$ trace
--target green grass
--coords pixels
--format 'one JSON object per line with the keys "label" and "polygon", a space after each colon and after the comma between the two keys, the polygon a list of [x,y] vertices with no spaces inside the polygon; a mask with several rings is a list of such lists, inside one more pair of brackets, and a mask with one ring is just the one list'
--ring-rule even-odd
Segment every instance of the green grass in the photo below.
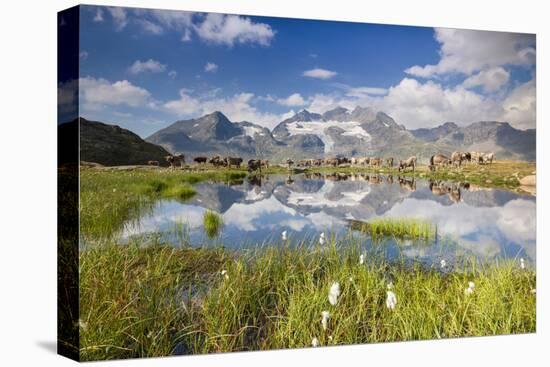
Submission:
{"label": "green grass", "polygon": [[204,213],[203,220],[203,224],[205,232],[209,238],[215,238],[219,233],[219,232],[223,226],[223,220],[220,214],[210,210],[208,210]]}
{"label": "green grass", "polygon": [[352,228],[356,229],[369,234],[374,238],[383,237],[387,236],[402,239],[433,240],[436,234],[436,227],[431,222],[415,218],[386,218],[377,218],[366,222],[352,221]]}
{"label": "green grass", "polygon": [[[84,360],[163,356],[182,350],[192,353],[202,353],[308,347],[315,336],[322,345],[335,345],[534,332],[536,327],[535,271],[529,269],[521,270],[516,262],[508,261],[482,266],[473,262],[461,265],[457,271],[442,273],[435,268],[427,268],[402,262],[390,263],[375,256],[367,255],[364,264],[360,264],[359,257],[362,251],[358,243],[351,241],[336,243],[331,241],[327,247],[305,246],[294,247],[274,246],[235,253],[220,248],[194,249],[157,245],[145,248],[136,244],[107,244],[81,252],[81,355]],[[339,282],[342,291],[336,306],[329,304],[327,297],[332,282]],[[391,280],[398,303],[393,311],[385,306],[387,286]],[[321,311],[330,311],[327,330],[322,330]],[[471,280],[475,283],[474,293],[466,295],[464,291]]]}

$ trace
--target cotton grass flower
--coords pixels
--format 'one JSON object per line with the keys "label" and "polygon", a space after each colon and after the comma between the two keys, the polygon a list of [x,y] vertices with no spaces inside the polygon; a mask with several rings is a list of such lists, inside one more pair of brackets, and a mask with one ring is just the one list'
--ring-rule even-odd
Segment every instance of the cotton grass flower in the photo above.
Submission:
{"label": "cotton grass flower", "polygon": [[520,267],[522,270],[525,269],[526,265],[525,267],[525,260],[522,258],[520,258]]}
{"label": "cotton grass flower", "polygon": [[326,243],[325,234],[323,231],[320,235],[319,239],[319,243],[320,245],[324,245]]}
{"label": "cotton grass flower", "polygon": [[387,291],[386,306],[388,309],[393,310],[395,309],[397,302],[397,298],[394,292],[392,291]]}
{"label": "cotton grass flower", "polygon": [[287,230],[283,231],[281,235],[282,241],[286,241],[287,239],[287,231],[285,231]]}
{"label": "cotton grass flower", "polygon": [[224,278],[224,279],[228,280],[229,278],[229,277],[226,270],[222,270],[221,273],[221,274]]}
{"label": "cotton grass flower", "polygon": [[329,302],[332,306],[336,306],[338,302],[338,296],[339,298],[341,292],[339,283],[338,282],[334,282],[331,287],[329,291],[328,298]]}
{"label": "cotton grass flower", "polygon": [[321,321],[323,329],[324,330],[326,331],[327,329],[328,324],[328,320],[330,316],[330,315],[329,311],[322,311],[321,316],[322,314],[322,319]]}
{"label": "cotton grass flower", "polygon": [[394,289],[393,288],[393,283],[391,282],[390,281],[387,285],[387,289],[390,290]]}
{"label": "cotton grass flower", "polygon": [[311,343],[312,347],[318,347],[319,345],[319,339],[318,341],[317,337],[315,337],[313,338]]}
{"label": "cotton grass flower", "polygon": [[442,259],[440,262],[440,268],[442,269],[446,268],[447,264],[445,259]]}
{"label": "cotton grass flower", "polygon": [[464,292],[465,292],[466,295],[469,295],[473,293],[474,291],[475,286],[474,282],[470,281],[469,283],[468,281],[468,288],[466,288]]}
{"label": "cotton grass flower", "polygon": [[361,254],[359,258],[359,264],[362,265],[364,264],[364,254]]}

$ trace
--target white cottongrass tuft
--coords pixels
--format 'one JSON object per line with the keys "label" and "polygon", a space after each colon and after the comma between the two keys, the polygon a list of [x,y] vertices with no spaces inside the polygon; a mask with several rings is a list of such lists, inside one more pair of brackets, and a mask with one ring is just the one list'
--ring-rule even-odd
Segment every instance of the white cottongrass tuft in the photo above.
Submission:
{"label": "white cottongrass tuft", "polygon": [[444,269],[445,268],[447,264],[445,259],[443,259],[440,261],[440,265],[441,269]]}
{"label": "white cottongrass tuft", "polygon": [[464,292],[465,292],[466,295],[469,295],[473,293],[475,286],[474,282],[470,281],[469,283],[468,281],[468,288],[466,288]]}
{"label": "white cottongrass tuft", "polygon": [[325,237],[325,233],[323,231],[320,235],[319,239],[319,243],[320,245],[324,245],[326,241]]}
{"label": "white cottongrass tuft", "polygon": [[394,310],[396,306],[397,302],[397,299],[395,293],[392,291],[387,291],[386,307],[391,310]]}
{"label": "white cottongrass tuft", "polygon": [[329,320],[330,315],[329,311],[322,311],[321,316],[322,314],[322,319],[321,321],[323,329],[323,330],[327,330],[328,322],[328,318]]}
{"label": "white cottongrass tuft", "polygon": [[222,270],[221,273],[221,274],[224,278],[225,279],[229,279],[229,277],[226,270]]}
{"label": "white cottongrass tuft", "polygon": [[521,269],[525,269],[525,260],[522,258],[520,258],[520,267]]}
{"label": "white cottongrass tuft", "polygon": [[536,287],[535,289],[531,289],[531,293],[536,295]]}
{"label": "white cottongrass tuft", "polygon": [[387,289],[389,290],[393,289],[393,283],[391,282],[390,281],[387,285]]}
{"label": "white cottongrass tuft", "polygon": [[328,298],[330,304],[334,306],[338,303],[338,296],[339,298],[341,292],[339,283],[338,282],[334,282],[336,283],[333,283],[329,291]]}
{"label": "white cottongrass tuft", "polygon": [[318,341],[317,337],[315,337],[313,338],[311,343],[313,347],[318,347],[319,345],[319,339]]}
{"label": "white cottongrass tuft", "polygon": [[362,265],[364,264],[364,254],[361,254],[359,260],[359,264]]}
{"label": "white cottongrass tuft", "polygon": [[328,339],[331,343],[333,340],[333,339],[332,335],[330,335],[329,334]]}
{"label": "white cottongrass tuft", "polygon": [[287,231],[285,231],[287,230],[283,231],[281,235],[282,241],[286,241],[287,239]]}

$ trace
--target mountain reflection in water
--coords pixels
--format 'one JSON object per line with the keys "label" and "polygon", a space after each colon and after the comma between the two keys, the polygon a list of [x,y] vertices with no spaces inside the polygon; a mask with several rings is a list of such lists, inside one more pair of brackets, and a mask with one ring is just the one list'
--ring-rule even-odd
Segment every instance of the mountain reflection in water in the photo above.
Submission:
{"label": "mountain reflection in water", "polygon": [[[535,263],[536,257],[536,198],[508,191],[482,188],[465,183],[419,180],[407,177],[360,174],[303,174],[290,176],[279,175],[250,177],[241,184],[231,186],[218,183],[202,183],[196,185],[197,195],[186,203],[168,200],[159,201],[151,212],[143,215],[137,222],[127,223],[122,237],[160,232],[164,239],[176,243],[172,230],[177,223],[185,223],[189,230],[189,240],[195,246],[216,243],[229,247],[248,247],[279,242],[281,232],[286,230],[292,241],[315,238],[322,232],[343,236],[349,232],[349,221],[366,221],[380,217],[404,218],[411,217],[428,220],[437,226],[438,238],[446,240],[415,247],[410,241],[389,240],[386,249],[388,256],[404,255],[424,258],[451,257],[458,252],[474,255],[481,259],[492,259],[500,257],[523,257]],[[207,238],[202,227],[203,214],[207,209],[223,214],[224,227],[218,238],[212,240]],[[364,246],[372,245],[367,237]]]}

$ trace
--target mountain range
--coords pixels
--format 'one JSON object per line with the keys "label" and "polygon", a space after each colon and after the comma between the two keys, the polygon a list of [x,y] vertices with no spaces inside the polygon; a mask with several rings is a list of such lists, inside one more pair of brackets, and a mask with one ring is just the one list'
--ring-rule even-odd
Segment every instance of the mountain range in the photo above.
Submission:
{"label": "mountain range", "polygon": [[112,125],[81,119],[81,159],[106,164],[144,164],[149,160],[162,160],[167,153],[183,153],[188,159],[198,156],[228,155],[241,157],[245,159],[260,158],[279,162],[289,158],[295,159],[337,156],[392,156],[399,160],[414,154],[424,163],[436,152],[447,154],[457,150],[472,151],[494,151],[498,159],[536,160],[536,129],[524,130],[516,129],[506,122],[492,121],[479,121],[466,126],[460,126],[453,122],[446,122],[437,127],[408,130],[383,111],[360,107],[350,110],[338,107],[321,114],[303,110],[279,123],[272,131],[255,123],[247,121],[232,122],[222,112],[214,112],[195,119],[177,121],[144,139],[128,130]]}
{"label": "mountain range", "polygon": [[437,152],[448,154],[455,150],[476,151],[493,151],[499,158],[530,160],[535,160],[536,133],[534,129],[528,130],[517,130],[506,122],[490,121],[480,121],[461,127],[450,121],[436,127],[408,130],[384,112],[368,108],[357,107],[351,111],[340,106],[322,114],[314,113],[304,110],[281,122],[271,131],[266,128],[248,121],[233,122],[220,112],[215,112],[196,119],[178,121],[146,138],[148,142],[159,145],[171,152],[183,153],[189,156],[206,155],[233,155],[245,158],[264,158],[279,161],[289,158],[294,159],[335,156],[392,156],[399,158],[415,155],[424,162],[433,154]]}

